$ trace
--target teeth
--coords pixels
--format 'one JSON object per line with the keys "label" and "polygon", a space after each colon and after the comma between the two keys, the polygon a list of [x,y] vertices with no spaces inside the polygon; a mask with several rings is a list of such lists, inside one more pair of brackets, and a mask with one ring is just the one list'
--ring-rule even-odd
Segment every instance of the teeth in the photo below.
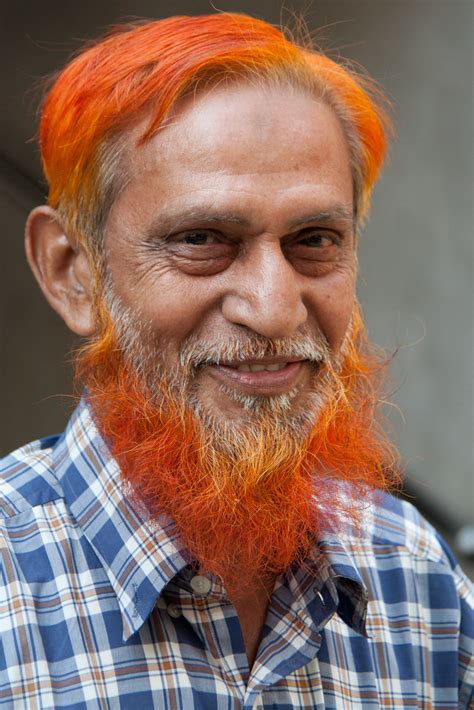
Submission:
{"label": "teeth", "polygon": [[265,367],[266,370],[271,371],[277,371],[282,369],[287,366],[285,365],[288,363],[276,363],[272,364],[267,364]]}
{"label": "teeth", "polygon": [[270,363],[266,364],[250,364],[252,365],[244,364],[239,366],[235,369],[244,372],[278,371],[286,367],[287,363]]}

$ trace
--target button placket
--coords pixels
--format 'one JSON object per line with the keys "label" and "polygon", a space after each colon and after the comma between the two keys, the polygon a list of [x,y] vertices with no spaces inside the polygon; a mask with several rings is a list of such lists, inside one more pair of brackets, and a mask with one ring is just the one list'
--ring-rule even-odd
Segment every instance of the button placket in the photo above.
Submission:
{"label": "button placket", "polygon": [[[220,670],[244,691],[247,680],[248,666],[243,647],[238,653],[234,647],[227,623],[227,618],[235,615],[235,609],[228,599],[221,581],[201,574],[196,574],[188,579],[189,588],[192,596],[192,604],[195,614],[188,619],[193,626],[197,622],[199,634]],[[187,619],[187,613],[183,614]]]}

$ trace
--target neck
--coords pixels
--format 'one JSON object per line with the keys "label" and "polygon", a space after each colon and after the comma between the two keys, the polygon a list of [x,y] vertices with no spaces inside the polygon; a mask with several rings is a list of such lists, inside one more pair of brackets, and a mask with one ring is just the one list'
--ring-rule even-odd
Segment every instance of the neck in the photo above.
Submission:
{"label": "neck", "polygon": [[260,578],[256,577],[256,583],[250,587],[232,588],[228,591],[229,599],[233,604],[237,613],[250,670],[253,666],[261,640],[262,630],[266,619],[268,608],[277,577],[277,575],[265,575]]}

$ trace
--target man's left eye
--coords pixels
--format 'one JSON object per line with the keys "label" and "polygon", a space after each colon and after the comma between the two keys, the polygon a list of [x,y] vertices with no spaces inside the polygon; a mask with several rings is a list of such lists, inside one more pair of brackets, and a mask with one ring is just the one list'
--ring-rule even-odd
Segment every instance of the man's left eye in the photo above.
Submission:
{"label": "man's left eye", "polygon": [[317,247],[321,248],[333,246],[337,241],[335,237],[328,234],[320,234],[316,233],[307,236],[299,240],[298,243],[304,246],[313,247]]}

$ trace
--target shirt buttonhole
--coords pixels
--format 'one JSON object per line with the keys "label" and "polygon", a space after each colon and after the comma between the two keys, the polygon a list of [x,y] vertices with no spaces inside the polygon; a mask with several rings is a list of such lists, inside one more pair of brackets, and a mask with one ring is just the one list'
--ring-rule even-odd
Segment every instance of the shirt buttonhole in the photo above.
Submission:
{"label": "shirt buttonhole", "polygon": [[314,590],[320,601],[323,608],[326,606],[324,598],[320,590],[316,588]]}

